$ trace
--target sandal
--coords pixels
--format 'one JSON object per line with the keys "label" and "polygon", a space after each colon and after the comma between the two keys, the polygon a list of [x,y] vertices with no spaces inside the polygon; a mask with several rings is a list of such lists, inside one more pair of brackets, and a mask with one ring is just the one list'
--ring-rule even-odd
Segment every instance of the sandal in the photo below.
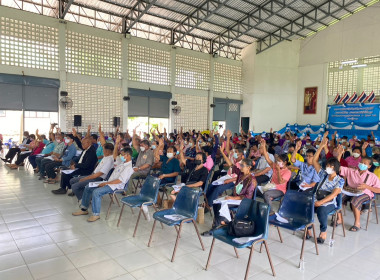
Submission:
{"label": "sandal", "polygon": [[359,228],[358,227],[354,225],[355,226],[353,226],[348,230],[353,232],[357,232],[361,229]]}
{"label": "sandal", "polygon": [[317,238],[317,243],[319,244],[323,244],[325,241],[326,240],[320,237]]}

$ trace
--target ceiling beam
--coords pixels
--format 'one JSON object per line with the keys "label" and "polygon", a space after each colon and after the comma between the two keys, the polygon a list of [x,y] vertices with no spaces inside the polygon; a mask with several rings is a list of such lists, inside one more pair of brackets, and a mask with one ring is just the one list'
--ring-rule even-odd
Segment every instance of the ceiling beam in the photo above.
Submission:
{"label": "ceiling beam", "polygon": [[127,33],[149,10],[157,1],[158,0],[138,0],[136,4],[131,8],[129,12],[125,17],[125,32]]}
{"label": "ceiling beam", "polygon": [[68,1],[65,6],[65,2],[64,1],[60,1],[59,16],[60,19],[64,19],[64,18],[68,12],[71,5],[73,4],[74,0],[68,0]]}

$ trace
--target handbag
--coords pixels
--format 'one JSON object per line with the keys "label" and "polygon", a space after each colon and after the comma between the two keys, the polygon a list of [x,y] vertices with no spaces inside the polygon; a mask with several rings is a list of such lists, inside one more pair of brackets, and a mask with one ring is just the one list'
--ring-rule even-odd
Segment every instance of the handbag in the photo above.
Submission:
{"label": "handbag", "polygon": [[327,174],[322,181],[318,186],[317,190],[316,191],[316,197],[317,201],[322,200],[326,197],[331,194],[331,192],[319,189],[323,186],[323,185],[328,176]]}
{"label": "handbag", "polygon": [[[360,190],[355,187],[348,186],[348,184],[345,184],[344,188],[343,186],[343,190],[345,190],[347,192],[355,194],[360,193],[364,192],[362,191],[364,190]],[[365,185],[368,179],[369,175],[368,173],[364,181],[364,183]]]}
{"label": "handbag", "polygon": [[255,222],[251,220],[249,220],[249,216],[248,214],[251,213],[253,208],[254,200],[252,200],[249,209],[247,213],[248,213],[244,218],[240,219],[235,219],[228,224],[228,234],[232,236],[241,237],[243,237],[254,236],[255,228]]}

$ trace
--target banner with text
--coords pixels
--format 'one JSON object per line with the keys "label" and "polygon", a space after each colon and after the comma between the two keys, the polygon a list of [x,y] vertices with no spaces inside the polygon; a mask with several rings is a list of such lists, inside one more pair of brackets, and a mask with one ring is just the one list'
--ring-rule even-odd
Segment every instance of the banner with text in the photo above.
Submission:
{"label": "banner with text", "polygon": [[380,104],[347,104],[343,105],[335,105],[329,106],[328,120],[328,124],[329,124],[335,127],[344,127],[350,125],[354,125],[358,127],[363,129],[371,127],[378,125],[380,120],[379,118],[380,108]]}

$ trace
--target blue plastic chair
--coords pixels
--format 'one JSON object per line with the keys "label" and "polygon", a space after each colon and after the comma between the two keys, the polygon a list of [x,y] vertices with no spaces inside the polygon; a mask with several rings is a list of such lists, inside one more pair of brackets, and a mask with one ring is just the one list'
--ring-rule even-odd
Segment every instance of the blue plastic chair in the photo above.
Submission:
{"label": "blue plastic chair", "polygon": [[[217,229],[213,231],[213,240],[211,246],[209,255],[206,267],[206,271],[209,266],[214,245],[216,239],[217,239],[234,247],[237,258],[239,257],[236,248],[246,248],[250,249],[250,254],[248,260],[245,276],[246,280],[248,277],[251,261],[254,250],[254,246],[258,243],[264,244],[265,246],[269,262],[272,270],[273,276],[275,276],[275,273],[271,258],[269,251],[267,242],[269,227],[268,219],[269,215],[270,208],[268,204],[254,200],[248,199],[243,199],[237,210],[236,214],[235,219],[239,219],[244,218],[248,216],[250,220],[255,221],[255,231],[253,235],[254,238],[248,242],[242,244],[234,241],[236,237],[228,234],[228,227],[226,226]],[[249,212],[251,203],[253,203],[251,211]]]}
{"label": "blue plastic chair", "polygon": [[122,215],[125,205],[129,206],[131,208],[140,208],[138,218],[134,230],[133,237],[135,237],[141,215],[142,212],[146,220],[147,218],[143,210],[143,205],[149,206],[153,206],[156,212],[157,211],[156,202],[157,204],[157,199],[160,183],[160,179],[152,176],[148,176],[145,180],[140,192],[138,195],[133,195],[125,197],[121,199],[122,207],[117,225],[119,227]]}
{"label": "blue plastic chair", "polygon": [[297,231],[304,230],[302,246],[301,248],[300,261],[303,261],[304,245],[308,228],[312,226],[316,252],[316,254],[319,255],[316,236],[315,232],[314,219],[314,194],[290,190],[286,192],[283,200],[278,212],[280,216],[288,220],[288,223],[284,223],[277,220],[275,215],[269,216],[269,223],[277,228],[277,229],[281,243],[283,242],[279,227],[284,228],[293,231]]}
{"label": "blue plastic chair", "polygon": [[[332,216],[333,222],[333,228],[332,235],[331,239],[334,239],[335,230],[337,225],[337,220],[339,212],[340,213],[342,213],[342,193],[339,193],[336,198],[337,207],[327,215]],[[344,238],[346,236],[345,231],[343,216],[344,215],[341,215],[342,219],[342,226],[343,234]]]}
{"label": "blue plastic chair", "polygon": [[[107,214],[105,219],[107,220],[109,216],[112,204],[115,204],[115,200],[118,205],[119,208],[120,206],[119,200],[116,197],[116,196],[118,193],[122,194],[128,187],[128,182],[129,182],[128,180],[126,184],[125,184],[123,189],[116,189],[109,193],[110,201],[107,211]],[[112,168],[107,175],[105,181],[108,181],[111,176],[114,169],[115,168]]]}
{"label": "blue plastic chair", "polygon": [[[172,208],[159,211],[154,213],[153,216],[154,221],[148,245],[149,248],[150,246],[157,220],[158,221],[169,226],[174,226],[177,232],[177,236],[176,241],[171,260],[172,263],[175,257],[176,251],[178,244],[183,224],[192,222],[197,234],[203,250],[205,250],[203,243],[196,224],[196,220],[197,216],[200,193],[198,188],[190,188],[184,185],[179,192]],[[180,215],[185,218],[178,220],[174,220],[164,217],[167,215]]]}
{"label": "blue plastic chair", "polygon": [[167,192],[167,187],[170,187],[176,185],[178,180],[179,175],[178,174],[175,178],[174,182],[170,183],[165,183],[160,185],[159,192],[160,190],[163,194],[162,195],[161,201],[161,205],[162,207],[162,202],[164,199],[165,194],[168,200],[169,198]]}
{"label": "blue plastic chair", "polygon": [[212,182],[212,178],[214,173],[215,168],[215,164],[210,171],[209,171],[204,188],[203,190],[200,190],[200,196],[203,196],[204,200],[204,205],[205,209],[207,207],[210,211],[211,216],[212,214],[211,207],[209,205],[206,196],[207,191],[209,186]]}

